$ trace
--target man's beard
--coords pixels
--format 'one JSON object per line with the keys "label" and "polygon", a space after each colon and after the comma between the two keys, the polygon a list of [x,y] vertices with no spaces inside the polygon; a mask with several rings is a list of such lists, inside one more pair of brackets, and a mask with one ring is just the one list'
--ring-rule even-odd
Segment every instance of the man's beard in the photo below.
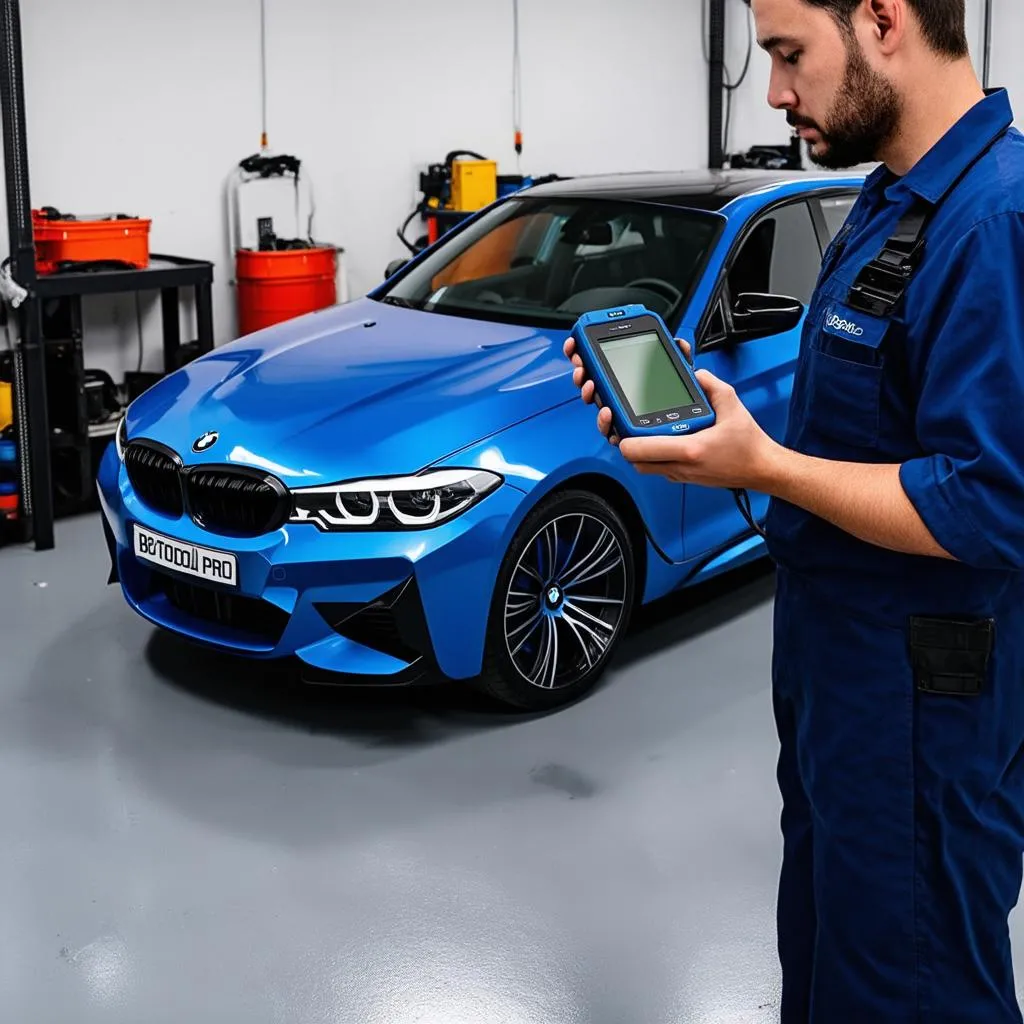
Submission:
{"label": "man's beard", "polygon": [[808,146],[810,160],[826,169],[840,169],[877,160],[880,150],[896,131],[901,113],[902,103],[891,83],[868,65],[856,42],[851,40],[847,48],[848,60],[843,84],[823,127],[790,112],[787,118],[791,126],[815,128],[822,136],[823,150],[817,154]]}

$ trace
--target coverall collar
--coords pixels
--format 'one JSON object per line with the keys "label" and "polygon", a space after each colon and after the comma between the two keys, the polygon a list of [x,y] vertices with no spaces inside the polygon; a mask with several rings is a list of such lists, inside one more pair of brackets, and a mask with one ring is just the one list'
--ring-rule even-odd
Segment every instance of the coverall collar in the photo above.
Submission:
{"label": "coverall collar", "polygon": [[912,192],[927,202],[935,204],[941,201],[966,169],[996,137],[1013,123],[1013,113],[1006,88],[993,89],[963,116],[903,177],[895,177],[883,164],[866,179],[865,187],[870,190],[884,189],[886,200],[895,201],[904,190]]}

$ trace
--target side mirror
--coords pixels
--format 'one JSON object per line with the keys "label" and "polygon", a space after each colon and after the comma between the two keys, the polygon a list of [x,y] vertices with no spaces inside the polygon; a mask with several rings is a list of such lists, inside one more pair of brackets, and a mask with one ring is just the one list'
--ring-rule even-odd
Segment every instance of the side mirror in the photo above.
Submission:
{"label": "side mirror", "polygon": [[399,270],[409,262],[408,258],[400,257],[393,260],[387,265],[384,276],[386,280],[395,274]]}
{"label": "side mirror", "polygon": [[731,339],[738,342],[748,341],[768,335],[784,333],[795,329],[799,324],[804,313],[804,306],[800,301],[791,297],[758,293],[741,293],[736,299],[730,312],[732,324]]}

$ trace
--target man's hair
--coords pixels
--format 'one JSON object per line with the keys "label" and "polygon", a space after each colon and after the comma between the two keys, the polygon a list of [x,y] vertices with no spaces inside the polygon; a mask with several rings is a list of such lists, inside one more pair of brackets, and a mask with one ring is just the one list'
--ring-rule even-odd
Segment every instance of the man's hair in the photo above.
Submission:
{"label": "man's hair", "polygon": [[[906,0],[916,15],[926,40],[935,51],[948,57],[959,58],[969,55],[965,24],[965,0]],[[804,0],[809,4],[829,11],[844,28],[852,26],[852,15],[864,0]]]}

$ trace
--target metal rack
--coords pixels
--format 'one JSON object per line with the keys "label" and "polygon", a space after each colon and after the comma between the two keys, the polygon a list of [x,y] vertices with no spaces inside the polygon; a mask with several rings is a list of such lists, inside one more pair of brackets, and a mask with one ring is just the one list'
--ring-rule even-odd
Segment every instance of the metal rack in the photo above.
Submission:
{"label": "metal rack", "polygon": [[200,354],[210,351],[213,346],[212,291],[213,262],[174,256],[153,254],[147,268],[88,271],[72,271],[38,278],[35,291],[40,299],[67,297],[80,301],[83,296],[154,290],[161,292],[164,363],[165,373],[177,368],[181,339],[179,312],[180,290],[185,287],[194,289],[198,349]]}
{"label": "metal rack", "polygon": [[179,366],[181,343],[179,303],[181,288],[194,288],[198,355],[213,348],[212,299],[213,264],[209,261],[154,254],[148,267],[141,269],[76,270],[41,276],[36,271],[27,154],[19,0],[0,0],[0,113],[2,117],[11,276],[28,294],[14,312],[18,339],[14,354],[14,414],[19,462],[18,538],[42,550],[54,547],[53,450],[70,444],[82,452],[103,429],[80,425],[71,438],[52,438],[47,400],[46,362],[48,342],[43,333],[42,306],[48,300],[61,299],[70,303],[71,336],[67,340],[75,349],[74,358],[81,362],[81,302],[82,296],[156,290],[161,293],[164,363],[165,373]]}

